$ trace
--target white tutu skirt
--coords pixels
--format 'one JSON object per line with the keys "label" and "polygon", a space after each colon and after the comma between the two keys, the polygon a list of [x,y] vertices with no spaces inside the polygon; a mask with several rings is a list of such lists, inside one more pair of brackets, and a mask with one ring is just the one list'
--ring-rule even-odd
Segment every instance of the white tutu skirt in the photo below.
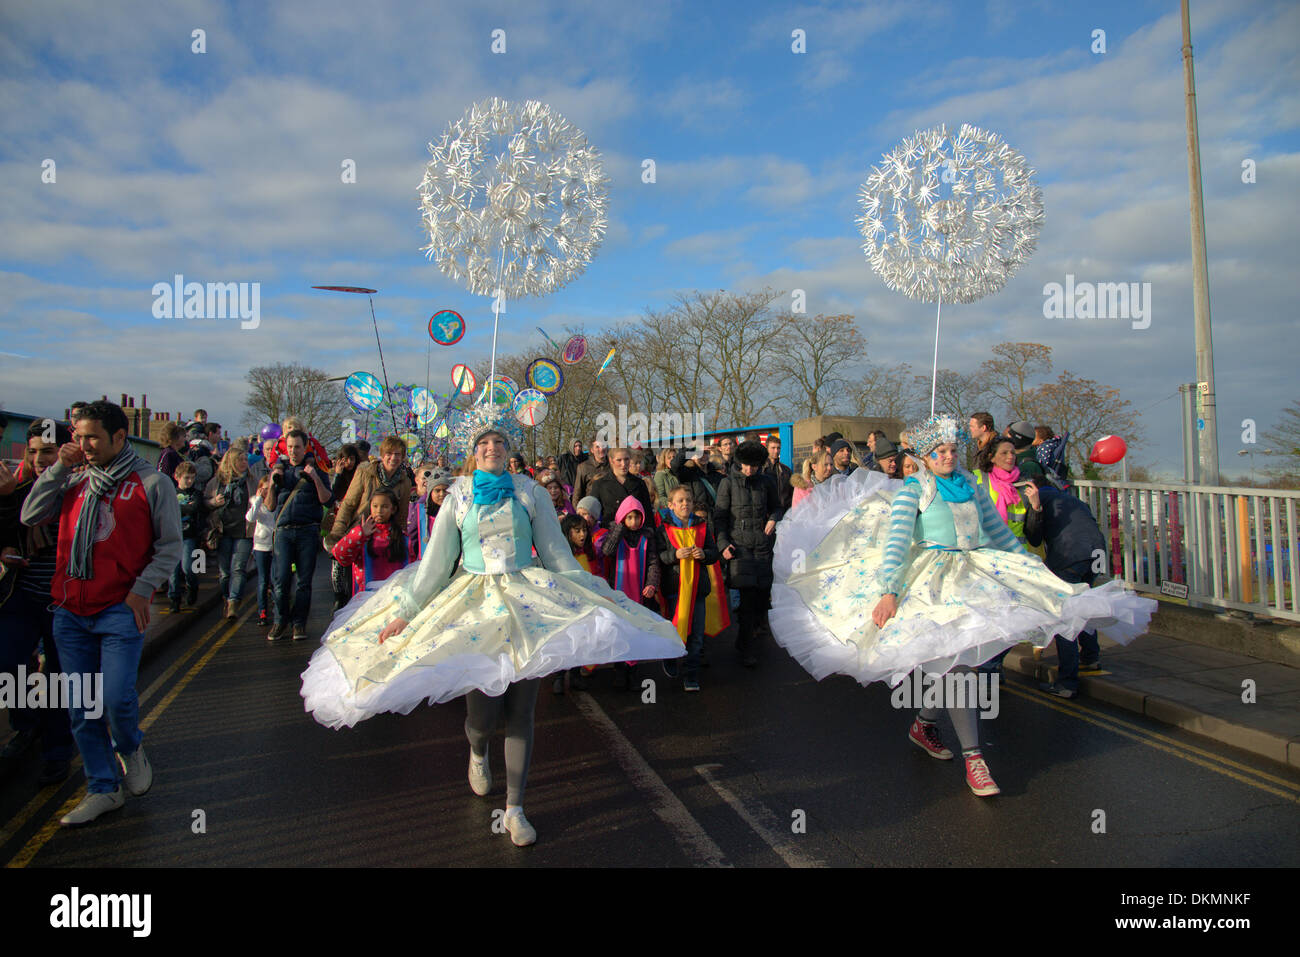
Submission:
{"label": "white tutu skirt", "polygon": [[1145,632],[1157,603],[1126,591],[1121,581],[1110,581],[1097,588],[1062,582],[1037,558],[984,547],[966,552],[929,549],[913,544],[905,559],[907,569],[895,616],[878,629],[871,616],[884,591],[876,576],[883,564],[893,495],[903,484],[860,468],[848,477],[836,477],[818,487],[778,525],[770,622],[774,638],[818,680],[835,673],[849,675],[865,685],[880,680],[896,685],[915,669],[941,674],[959,666],[975,666],[1024,641],[1043,648],[1058,634],[1071,639],[1091,627],[1124,644]]}
{"label": "white tutu skirt", "polygon": [[396,572],[376,589],[357,594],[335,617],[301,678],[305,708],[322,724],[339,729],[383,712],[409,713],[421,702],[442,703],[477,689],[493,697],[502,694],[511,683],[578,666],[680,657],[686,651],[671,622],[608,588],[604,582],[585,572],[574,578],[535,566],[504,574],[478,575],[460,569],[441,592],[398,635],[379,644],[378,634],[397,614],[396,592],[418,569],[418,563]]}

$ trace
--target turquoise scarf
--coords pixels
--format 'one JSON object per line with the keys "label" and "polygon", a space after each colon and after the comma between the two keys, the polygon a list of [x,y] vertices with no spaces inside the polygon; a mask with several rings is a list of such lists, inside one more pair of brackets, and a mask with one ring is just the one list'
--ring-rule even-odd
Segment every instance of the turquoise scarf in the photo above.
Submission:
{"label": "turquoise scarf", "polygon": [[473,474],[473,501],[477,504],[495,504],[513,495],[514,487],[512,476],[505,472],[495,474],[477,468]]}
{"label": "turquoise scarf", "polygon": [[945,501],[959,503],[971,500],[974,493],[974,488],[967,480],[964,473],[955,471],[948,477],[936,475],[935,477],[940,494]]}

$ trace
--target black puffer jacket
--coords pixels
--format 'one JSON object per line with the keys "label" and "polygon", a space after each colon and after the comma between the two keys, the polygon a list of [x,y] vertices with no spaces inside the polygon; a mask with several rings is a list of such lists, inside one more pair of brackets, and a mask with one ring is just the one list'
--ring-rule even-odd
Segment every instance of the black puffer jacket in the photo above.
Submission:
{"label": "black puffer jacket", "polygon": [[780,502],[774,479],[761,473],[746,477],[738,470],[723,479],[719,487],[717,504],[714,514],[719,550],[725,552],[729,546],[736,549],[729,565],[729,585],[734,588],[768,588],[773,582],[772,566],[775,535],[767,535],[764,530],[768,521],[777,519],[780,511]]}

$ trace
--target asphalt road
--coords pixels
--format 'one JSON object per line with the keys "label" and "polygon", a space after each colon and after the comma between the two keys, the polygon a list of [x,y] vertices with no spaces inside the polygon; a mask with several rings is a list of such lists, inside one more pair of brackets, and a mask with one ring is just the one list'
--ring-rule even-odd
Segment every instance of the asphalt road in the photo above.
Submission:
{"label": "asphalt road", "polygon": [[[147,746],[157,774],[152,792],[86,828],[61,829],[57,818],[79,800],[82,776],[37,793],[35,754],[2,785],[0,855],[9,866],[96,868],[108,866],[607,866],[634,867],[1052,866],[1117,867],[1295,866],[1300,860],[1300,773],[1097,703],[1056,700],[1011,677],[1002,685],[997,720],[981,722],[986,756],[1002,795],[982,800],[967,790],[960,761],[935,761],[905,739],[912,712],[893,709],[888,690],[837,677],[817,684],[776,645],[753,672],[735,663],[728,634],[710,641],[702,693],[687,695],[652,662],[638,666],[639,691],[614,692],[612,670],[596,672],[589,691],[556,697],[544,681],[536,716],[536,745],[525,805],[540,841],[520,850],[492,826],[505,801],[501,738],[494,739],[491,759],[497,782],[488,798],[475,797],[468,788],[462,701],[376,718],[343,732],[320,727],[303,711],[298,678],[317,642],[268,642],[247,604],[239,620],[223,623],[210,613],[150,663],[140,682]],[[312,634],[320,634],[327,617],[326,579],[319,573]],[[955,748],[955,737],[944,719],[944,740]]]}

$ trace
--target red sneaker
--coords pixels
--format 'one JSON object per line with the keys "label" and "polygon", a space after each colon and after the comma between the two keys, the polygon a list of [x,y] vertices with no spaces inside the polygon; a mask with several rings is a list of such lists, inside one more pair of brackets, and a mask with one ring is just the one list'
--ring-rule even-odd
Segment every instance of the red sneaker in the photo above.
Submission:
{"label": "red sneaker", "polygon": [[973,793],[979,796],[992,796],[1000,794],[1000,790],[991,777],[981,753],[974,752],[965,756],[966,766],[966,780]]}
{"label": "red sneaker", "polygon": [[936,725],[915,718],[909,732],[909,739],[933,757],[942,760],[949,760],[953,759],[953,753],[943,745]]}

